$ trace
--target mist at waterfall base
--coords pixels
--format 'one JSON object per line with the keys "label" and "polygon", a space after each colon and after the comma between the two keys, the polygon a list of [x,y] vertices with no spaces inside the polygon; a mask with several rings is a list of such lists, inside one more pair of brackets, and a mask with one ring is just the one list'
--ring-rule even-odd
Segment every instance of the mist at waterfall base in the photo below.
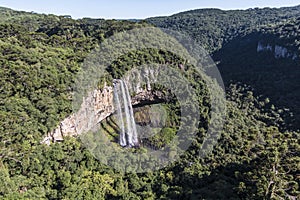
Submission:
{"label": "mist at waterfall base", "polygon": [[117,114],[117,119],[120,130],[120,135],[119,144],[123,147],[127,146],[130,147],[134,147],[139,146],[139,144],[136,125],[134,117],[133,110],[131,102],[131,99],[127,85],[123,80],[119,79],[116,79],[113,81],[114,85],[114,98]]}

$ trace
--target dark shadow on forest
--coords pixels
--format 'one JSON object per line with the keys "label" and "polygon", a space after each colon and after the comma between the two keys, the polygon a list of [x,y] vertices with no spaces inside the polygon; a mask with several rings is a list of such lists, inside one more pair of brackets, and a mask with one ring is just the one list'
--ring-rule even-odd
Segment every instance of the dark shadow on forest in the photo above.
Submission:
{"label": "dark shadow on forest", "polygon": [[[259,33],[252,33],[242,37],[238,37],[226,44],[219,51],[214,53],[213,58],[217,64],[225,85],[227,87],[232,83],[239,83],[248,85],[254,89],[254,95],[270,99],[270,103],[283,110],[286,108],[290,110],[294,115],[289,117],[287,112],[285,119],[285,125],[280,126],[282,130],[288,129],[291,130],[296,130],[300,129],[300,86],[299,82],[300,78],[300,61],[299,57],[294,60],[291,58],[275,58],[274,53],[274,45],[284,46],[285,42],[276,35]],[[257,52],[257,47],[259,42],[261,42],[265,45],[270,44],[273,48],[273,52],[269,51]],[[294,52],[298,55],[298,51],[296,48],[287,50]]]}

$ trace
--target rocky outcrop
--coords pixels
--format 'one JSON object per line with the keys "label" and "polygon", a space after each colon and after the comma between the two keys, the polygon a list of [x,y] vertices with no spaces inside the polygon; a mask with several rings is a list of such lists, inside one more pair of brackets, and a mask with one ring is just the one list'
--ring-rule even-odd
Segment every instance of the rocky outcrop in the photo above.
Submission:
{"label": "rocky outcrop", "polygon": [[76,136],[81,134],[85,131],[90,130],[94,126],[110,115],[114,112],[113,95],[113,87],[105,85],[102,90],[95,90],[89,93],[83,100],[79,110],[63,120],[57,127],[46,136],[42,142],[48,144],[52,141],[61,141],[66,136]]}
{"label": "rocky outcrop", "polygon": [[274,54],[275,58],[290,58],[294,60],[298,58],[297,54],[294,52],[289,51],[287,48],[277,45],[275,45],[275,49]]}
{"label": "rocky outcrop", "polygon": [[257,52],[269,52],[273,53],[275,58],[277,59],[282,58],[289,58],[295,60],[299,57],[298,56],[297,53],[289,51],[287,48],[282,46],[276,45],[274,47],[270,44],[263,44],[262,42],[258,42],[257,48]]}
{"label": "rocky outcrop", "polygon": [[145,89],[146,90],[143,90],[132,98],[132,105],[146,105],[155,103],[159,103],[168,101],[170,98],[170,94],[163,93],[162,91],[153,91],[151,90],[149,91]]}
{"label": "rocky outcrop", "polygon": [[270,44],[265,45],[261,42],[259,42],[257,48],[257,52],[261,52],[270,51],[272,52],[273,48]]}

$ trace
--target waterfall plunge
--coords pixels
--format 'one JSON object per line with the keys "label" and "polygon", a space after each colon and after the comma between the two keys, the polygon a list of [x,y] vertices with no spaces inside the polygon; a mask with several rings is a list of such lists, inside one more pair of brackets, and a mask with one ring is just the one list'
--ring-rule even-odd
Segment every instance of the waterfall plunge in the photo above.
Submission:
{"label": "waterfall plunge", "polygon": [[120,128],[120,142],[119,142],[121,146],[126,146],[133,147],[138,145],[138,141],[136,125],[134,118],[133,109],[131,103],[131,99],[128,88],[126,84],[123,80],[119,79],[115,79],[114,82],[114,95],[117,114],[118,122],[118,124]]}

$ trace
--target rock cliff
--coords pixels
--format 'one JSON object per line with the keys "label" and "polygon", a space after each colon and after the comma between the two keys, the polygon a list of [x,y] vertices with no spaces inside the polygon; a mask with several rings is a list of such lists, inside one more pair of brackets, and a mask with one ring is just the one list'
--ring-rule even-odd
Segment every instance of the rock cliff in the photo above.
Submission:
{"label": "rock cliff", "polygon": [[296,60],[298,57],[297,53],[295,52],[290,51],[285,47],[277,45],[265,44],[261,42],[258,42],[257,48],[257,52],[271,52],[273,53],[275,58],[277,59],[282,58],[290,58],[294,60]]}
{"label": "rock cliff", "polygon": [[54,142],[57,141],[61,141],[66,136],[76,136],[81,134],[85,131],[91,129],[95,125],[110,115],[114,112],[113,95],[113,87],[105,85],[102,90],[95,90],[89,93],[83,100],[79,110],[75,113],[72,114],[59,123],[60,124],[44,138],[43,143],[49,144],[51,140]]}

